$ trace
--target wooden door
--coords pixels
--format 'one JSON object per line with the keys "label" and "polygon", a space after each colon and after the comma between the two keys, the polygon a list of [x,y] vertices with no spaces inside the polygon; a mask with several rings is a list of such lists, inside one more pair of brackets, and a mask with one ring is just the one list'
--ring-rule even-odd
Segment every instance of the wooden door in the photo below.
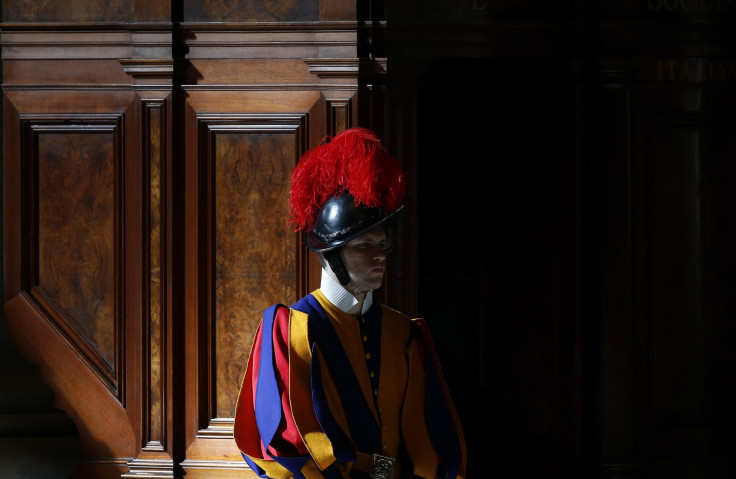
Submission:
{"label": "wooden door", "polygon": [[[301,238],[289,225],[287,200],[290,172],[302,154],[328,136],[358,124],[360,109],[370,112],[375,101],[370,89],[382,72],[365,41],[374,27],[359,24],[357,6],[349,2],[317,1],[227,4],[193,0],[185,2],[77,2],[72,6],[7,2],[3,6],[4,290],[6,321],[16,348],[40,367],[41,377],[54,390],[56,406],[71,416],[80,433],[83,454],[73,477],[246,477],[251,475],[232,440],[233,413],[252,339],[263,309],[276,302],[291,303],[319,284],[319,264],[309,260]],[[368,114],[360,124],[374,127]]]}

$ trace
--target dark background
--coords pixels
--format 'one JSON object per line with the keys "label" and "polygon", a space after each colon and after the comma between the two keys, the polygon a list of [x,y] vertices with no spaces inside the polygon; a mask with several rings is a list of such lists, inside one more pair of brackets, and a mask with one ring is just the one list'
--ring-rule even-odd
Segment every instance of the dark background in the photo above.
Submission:
{"label": "dark background", "polygon": [[[443,30],[419,34],[429,44],[458,48],[453,56],[417,58],[432,47],[396,47],[411,64],[423,64],[417,79],[417,176],[418,314],[428,319],[468,438],[470,477],[732,478],[733,474],[734,381],[734,279],[736,222],[733,215],[736,143],[733,138],[736,71],[733,36],[734,5],[698,2],[517,2],[480,2],[487,8],[461,14],[439,1],[423,10],[423,18],[459,22]],[[478,34],[477,21],[491,21],[484,53],[451,41]]]}

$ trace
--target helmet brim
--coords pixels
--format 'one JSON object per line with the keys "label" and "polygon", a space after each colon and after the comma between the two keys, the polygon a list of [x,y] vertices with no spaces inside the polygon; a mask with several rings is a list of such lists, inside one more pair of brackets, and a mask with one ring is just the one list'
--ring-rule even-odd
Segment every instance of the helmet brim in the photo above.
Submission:
{"label": "helmet brim", "polygon": [[397,221],[399,217],[404,211],[405,205],[401,205],[399,208],[377,221],[371,223],[360,229],[340,238],[338,241],[328,242],[321,241],[315,233],[311,230],[306,233],[306,243],[309,250],[318,253],[322,253],[330,251],[340,247],[370,230],[378,226],[388,225]]}

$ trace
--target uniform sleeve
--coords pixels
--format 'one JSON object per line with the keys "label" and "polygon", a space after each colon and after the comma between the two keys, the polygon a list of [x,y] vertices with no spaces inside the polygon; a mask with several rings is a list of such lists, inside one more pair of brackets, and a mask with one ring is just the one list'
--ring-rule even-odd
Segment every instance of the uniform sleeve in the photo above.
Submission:
{"label": "uniform sleeve", "polygon": [[[261,324],[256,333],[236,408],[234,431],[234,438],[246,462],[260,477],[278,479],[303,475],[306,479],[327,477],[343,478],[335,468],[329,468],[330,460],[322,461],[320,468],[313,457],[297,423],[292,406],[292,395],[302,398],[311,397],[311,393],[302,389],[310,388],[308,377],[293,382],[290,378],[294,373],[292,363],[300,363],[299,355],[291,362],[289,354],[296,354],[290,339],[290,332],[293,310],[281,305],[277,305],[265,311]],[[296,417],[303,421],[305,404],[298,404]],[[304,329],[306,338],[306,317],[298,317],[304,323],[294,329]],[[308,442],[313,442],[311,434]]]}
{"label": "uniform sleeve", "polygon": [[444,379],[427,325],[422,319],[414,319],[412,323],[412,340],[407,351],[410,368],[406,402],[415,413],[406,415],[402,419],[405,430],[414,431],[404,438],[407,450],[414,463],[416,475],[426,478],[452,479],[465,477],[466,455],[465,441],[461,425]]}

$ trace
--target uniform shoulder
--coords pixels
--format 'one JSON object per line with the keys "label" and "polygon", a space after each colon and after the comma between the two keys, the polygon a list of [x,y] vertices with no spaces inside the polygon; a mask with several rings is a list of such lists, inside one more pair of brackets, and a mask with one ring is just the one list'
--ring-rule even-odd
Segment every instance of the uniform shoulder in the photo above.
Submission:
{"label": "uniform shoulder", "polygon": [[381,303],[381,307],[383,311],[384,318],[387,318],[393,321],[399,321],[409,323],[410,319],[407,315],[399,311],[385,305]]}

